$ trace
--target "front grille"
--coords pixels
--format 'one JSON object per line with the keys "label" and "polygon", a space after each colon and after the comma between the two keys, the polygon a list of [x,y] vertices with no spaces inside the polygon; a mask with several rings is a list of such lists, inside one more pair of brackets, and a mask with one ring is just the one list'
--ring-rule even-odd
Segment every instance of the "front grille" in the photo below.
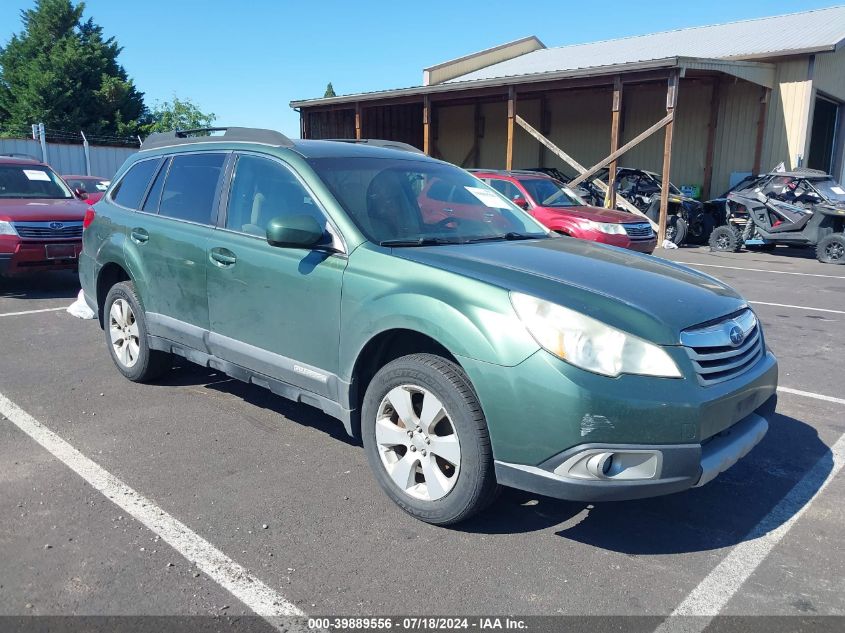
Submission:
{"label": "front grille", "polygon": [[[739,313],[725,318],[715,323],[687,330],[681,333],[681,342],[692,362],[700,383],[706,386],[722,382],[737,377],[755,365],[765,353],[761,329],[753,312],[747,309]],[[736,342],[731,340],[731,331],[743,333],[740,341]]]}
{"label": "front grille", "polygon": [[654,235],[651,225],[648,223],[624,223],[623,225],[629,237],[633,239],[648,239],[653,237]]}
{"label": "front grille", "polygon": [[19,236],[23,238],[46,239],[77,239],[81,238],[83,229],[81,221],[74,221],[64,222],[53,221],[49,222],[14,222],[13,225]]}

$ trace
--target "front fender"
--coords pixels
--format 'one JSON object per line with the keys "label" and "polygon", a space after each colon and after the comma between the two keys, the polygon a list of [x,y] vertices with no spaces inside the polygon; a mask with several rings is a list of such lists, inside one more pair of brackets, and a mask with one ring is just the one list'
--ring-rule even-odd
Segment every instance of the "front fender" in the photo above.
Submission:
{"label": "front fender", "polygon": [[340,370],[349,380],[356,359],[367,343],[380,333],[396,329],[411,330],[432,338],[454,355],[499,365],[512,366],[520,363],[537,351],[538,346],[514,312],[507,290],[455,274],[391,256],[385,252],[359,248],[352,255],[344,277],[343,296],[341,309]]}

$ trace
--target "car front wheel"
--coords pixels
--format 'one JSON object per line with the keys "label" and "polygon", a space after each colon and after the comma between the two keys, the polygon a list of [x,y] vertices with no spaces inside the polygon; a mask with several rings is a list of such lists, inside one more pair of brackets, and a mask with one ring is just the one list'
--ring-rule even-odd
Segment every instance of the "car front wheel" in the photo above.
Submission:
{"label": "car front wheel", "polygon": [[414,354],[397,359],[386,365],[374,376],[367,389],[362,410],[362,436],[369,463],[380,486],[395,503],[414,517],[433,524],[446,525],[460,522],[479,512],[491,502],[497,489],[490,441],[483,412],[468,378],[459,366],[444,358],[429,354]]}

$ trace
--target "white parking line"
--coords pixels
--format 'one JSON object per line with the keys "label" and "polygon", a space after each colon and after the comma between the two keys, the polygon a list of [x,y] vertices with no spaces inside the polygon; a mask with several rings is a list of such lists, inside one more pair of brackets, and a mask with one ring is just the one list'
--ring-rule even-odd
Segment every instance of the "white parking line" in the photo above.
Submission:
{"label": "white parking line", "polygon": [[827,309],[796,305],[765,302],[759,301],[749,301],[748,303],[759,305],[797,309],[838,314],[845,314],[845,311],[832,309]]}
{"label": "white parking line", "polygon": [[672,260],[677,263],[693,267],[711,267],[746,271],[770,273],[775,274],[781,274],[829,278],[845,280],[845,276],[818,274],[789,271],[783,271],[763,269],[738,267],[732,266],[700,263]]}
{"label": "white parking line", "polygon": [[845,405],[845,399],[804,391],[786,387],[778,386],[777,391],[816,399]]}
{"label": "white parking line", "polygon": [[[668,631],[703,631],[712,618],[718,615],[725,606],[771,551],[778,544],[814,501],[840,471],[845,463],[845,434],[837,440],[828,453],[822,456],[815,464],[778,504],[745,536],[743,542],[733,548],[730,552],[701,582],[656,630],[661,633]],[[673,619],[674,616],[699,616],[694,618]]]}
{"label": "white parking line", "polygon": [[17,316],[39,313],[67,310],[68,306],[62,306],[64,307],[52,308],[40,309],[24,311],[5,313],[0,313],[0,317]]}
{"label": "white parking line", "polygon": [[256,613],[276,626],[272,619],[282,616],[305,616],[302,611],[185,525],[88,458],[0,393],[0,413],[113,502],[159,536],[178,552]]}

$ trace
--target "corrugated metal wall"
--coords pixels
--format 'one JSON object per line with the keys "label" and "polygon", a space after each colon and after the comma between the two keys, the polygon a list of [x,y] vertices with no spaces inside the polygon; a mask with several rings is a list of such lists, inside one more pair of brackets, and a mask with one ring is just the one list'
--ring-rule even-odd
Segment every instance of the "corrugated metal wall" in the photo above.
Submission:
{"label": "corrugated metal wall", "polygon": [[[753,168],[757,129],[762,93],[761,87],[747,82],[726,79],[721,82],[718,119],[715,138],[711,197],[715,197],[725,191],[730,185],[731,172],[751,172]],[[761,167],[765,170],[773,166],[764,163]]]}
{"label": "corrugated metal wall", "polygon": [[[52,166],[59,174],[86,174],[86,166],[83,145],[47,143],[47,151],[46,162]],[[91,174],[97,176],[110,179],[128,157],[137,152],[136,148],[101,146],[90,146]],[[39,160],[43,160],[40,143],[36,141],[27,139],[0,139],[0,154],[7,153],[27,154]]]}
{"label": "corrugated metal wall", "polygon": [[469,156],[474,145],[474,105],[460,105],[456,106],[436,107],[435,116],[436,124],[434,134],[434,143],[437,157],[449,162],[461,166],[469,155],[465,167],[477,167],[473,163],[473,156]]}
{"label": "corrugated metal wall", "polygon": [[845,101],[845,48],[833,53],[816,54],[813,80],[814,86],[817,90],[821,91],[838,100]]}
{"label": "corrugated metal wall", "polygon": [[799,157],[805,154],[809,113],[812,97],[812,82],[808,78],[809,67],[808,56],[777,64],[777,73],[776,84],[769,104],[762,164],[763,168],[768,168],[782,161],[789,167],[793,168],[797,166]]}

